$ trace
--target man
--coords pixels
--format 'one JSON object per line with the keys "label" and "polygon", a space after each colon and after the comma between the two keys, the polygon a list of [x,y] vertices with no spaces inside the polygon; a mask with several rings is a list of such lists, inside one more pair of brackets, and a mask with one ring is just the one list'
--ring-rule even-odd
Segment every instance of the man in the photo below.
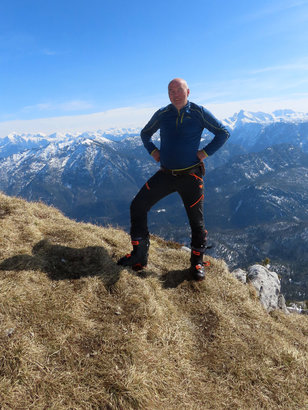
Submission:
{"label": "man", "polygon": [[[178,192],[181,197],[185,207],[191,228],[191,272],[195,280],[202,280],[205,276],[203,261],[203,256],[206,249],[206,233],[203,216],[204,194],[203,182],[204,168],[203,160],[217,151],[228,139],[229,133],[213,115],[203,107],[188,101],[190,91],[185,80],[176,77],[168,84],[168,91],[171,104],[157,111],[141,132],[141,136],[144,146],[155,161],[160,162],[161,167],[159,171],[152,176],[141,189],[131,203],[131,234],[133,249],[132,253],[123,257],[118,261],[118,265],[131,266],[135,271],[147,266],[149,243],[149,233],[147,225],[147,213],[155,203],[164,197],[174,192]],[[199,151],[199,146],[203,129],[205,128],[214,134],[213,140]],[[160,150],[155,146],[151,139],[152,135],[160,128]]]}

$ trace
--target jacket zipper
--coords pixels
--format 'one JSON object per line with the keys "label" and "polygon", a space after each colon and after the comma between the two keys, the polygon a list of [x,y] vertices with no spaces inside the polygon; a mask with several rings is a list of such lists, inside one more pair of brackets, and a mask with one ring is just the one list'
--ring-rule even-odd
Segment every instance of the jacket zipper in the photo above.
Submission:
{"label": "jacket zipper", "polygon": [[180,116],[181,116],[180,122],[181,124],[183,123],[184,113],[183,111],[182,116],[180,110],[178,110],[178,115],[176,121],[176,128],[178,128],[178,124]]}

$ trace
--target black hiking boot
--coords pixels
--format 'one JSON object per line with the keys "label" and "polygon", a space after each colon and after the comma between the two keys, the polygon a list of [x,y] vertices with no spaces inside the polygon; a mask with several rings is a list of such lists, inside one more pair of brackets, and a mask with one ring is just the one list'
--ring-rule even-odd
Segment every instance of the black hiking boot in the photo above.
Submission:
{"label": "black hiking boot", "polygon": [[190,271],[194,280],[199,281],[201,281],[205,279],[205,272],[204,265],[208,266],[209,262],[204,263],[203,260],[203,252],[197,251],[199,250],[192,249],[191,254],[191,259],[190,257],[191,264]]}
{"label": "black hiking boot", "polygon": [[131,253],[126,255],[120,259],[118,260],[117,264],[119,265],[132,267],[132,269],[136,271],[141,270],[147,266],[148,256],[148,252],[150,243],[149,238],[145,238],[147,239],[132,240],[133,249]]}

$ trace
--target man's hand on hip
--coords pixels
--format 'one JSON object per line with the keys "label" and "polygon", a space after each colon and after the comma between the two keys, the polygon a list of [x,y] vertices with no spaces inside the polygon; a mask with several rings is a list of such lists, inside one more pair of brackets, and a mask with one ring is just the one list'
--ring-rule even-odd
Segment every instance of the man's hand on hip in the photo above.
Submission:
{"label": "man's hand on hip", "polygon": [[160,152],[157,148],[156,150],[154,150],[151,154],[154,159],[156,162],[160,162]]}
{"label": "man's hand on hip", "polygon": [[201,162],[206,158],[207,158],[208,155],[206,154],[204,150],[200,150],[197,152],[197,156]]}

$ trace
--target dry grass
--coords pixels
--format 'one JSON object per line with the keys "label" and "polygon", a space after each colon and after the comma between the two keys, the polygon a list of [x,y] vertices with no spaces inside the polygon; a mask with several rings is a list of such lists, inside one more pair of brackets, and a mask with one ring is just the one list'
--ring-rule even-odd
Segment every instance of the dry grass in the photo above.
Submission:
{"label": "dry grass", "polygon": [[233,279],[222,260],[213,260],[205,281],[199,284],[188,280],[185,269],[189,264],[189,254],[175,246],[171,247],[159,238],[152,238],[150,262],[146,271],[141,276],[117,266],[115,260],[130,249],[129,237],[121,230],[77,223],[66,218],[58,211],[38,203],[30,203],[0,194],[0,400],[2,409],[301,409],[308,408],[308,317],[278,313],[267,314],[260,305],[253,290]]}

